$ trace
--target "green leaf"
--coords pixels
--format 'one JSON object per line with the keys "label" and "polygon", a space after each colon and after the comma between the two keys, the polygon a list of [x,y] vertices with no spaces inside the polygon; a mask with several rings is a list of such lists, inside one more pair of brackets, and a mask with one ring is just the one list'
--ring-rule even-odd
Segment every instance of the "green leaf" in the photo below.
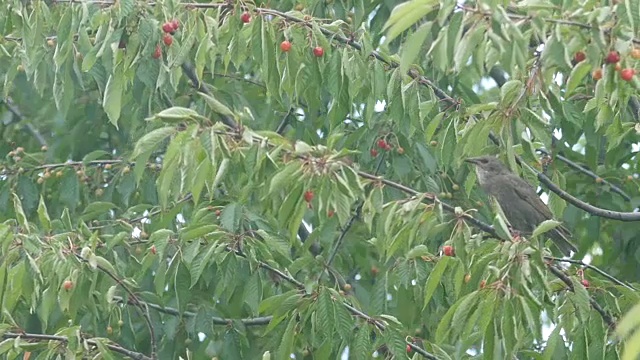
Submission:
{"label": "green leaf", "polygon": [[106,85],[102,105],[111,123],[118,129],[117,123],[121,113],[122,103],[122,96],[124,89],[124,71],[121,69],[115,69],[114,73],[110,75]]}
{"label": "green leaf", "polygon": [[425,292],[423,305],[422,310],[426,309],[427,306],[436,289],[440,285],[440,281],[446,269],[450,259],[449,257],[441,257],[434,268],[431,272],[427,280],[425,287]]}
{"label": "green leaf", "polygon": [[111,210],[117,208],[115,204],[108,202],[93,202],[88,204],[82,213],[81,220],[86,221],[95,219],[101,215],[108,213]]}
{"label": "green leaf", "polygon": [[292,161],[281,171],[275,174],[272,178],[270,183],[269,192],[271,194],[282,189],[290,184],[293,180],[302,170],[302,164],[297,161]]}
{"label": "green leaf", "polygon": [[519,80],[510,80],[503,85],[500,90],[500,97],[501,99],[500,104],[506,107],[512,106],[519,99],[523,93],[523,83]]}
{"label": "green leaf", "polygon": [[25,231],[27,234],[30,233],[29,223],[25,214],[22,207],[22,204],[18,195],[14,193],[13,194],[13,199],[14,209],[18,223],[22,228],[22,231]]}
{"label": "green leaf", "polygon": [[631,334],[631,332],[640,328],[640,303],[638,303],[625,314],[616,326],[615,333],[621,339],[625,338]]}
{"label": "green leaf", "polygon": [[44,201],[44,199],[41,195],[38,210],[38,216],[41,224],[45,231],[48,232],[51,230],[51,222],[46,205]]}
{"label": "green leaf", "polygon": [[130,158],[135,159],[140,155],[151,151],[157,148],[167,137],[171,136],[177,132],[176,128],[172,126],[155,129],[149,132],[143,136],[137,141],[133,152]]}
{"label": "green leaf", "polygon": [[297,323],[296,316],[291,316],[287,326],[281,338],[280,343],[278,349],[278,354],[277,358],[282,359],[288,359],[293,351],[294,340],[295,334],[295,326]]}
{"label": "green leaf", "polygon": [[395,7],[384,26],[382,30],[387,30],[385,43],[389,43],[395,39],[399,35],[438,7],[438,0],[411,0],[400,4]]}
{"label": "green leaf", "polygon": [[625,342],[624,350],[622,354],[621,360],[637,360],[640,355],[640,331],[636,330],[636,332],[628,339]]}
{"label": "green leaf", "polygon": [[414,33],[409,36],[403,46],[402,51],[400,63],[400,68],[402,72],[407,72],[421,51],[424,43],[431,30],[432,24],[431,22],[426,22],[419,27]]}
{"label": "green leaf", "polygon": [[[479,45],[480,41],[484,40],[484,35],[487,29],[483,26],[475,26],[468,30],[463,39],[456,45],[454,53],[454,67],[456,71],[460,71],[467,66],[468,60],[471,55]],[[484,46],[484,44],[480,44],[480,46]]]}
{"label": "green leaf", "polygon": [[200,116],[195,110],[188,108],[177,106],[175,106],[164,110],[145,120],[149,120],[147,121],[158,119],[167,123],[177,123],[182,122],[188,120],[193,120],[199,118]]}
{"label": "green leaf", "polygon": [[82,161],[84,165],[88,165],[90,162],[101,158],[109,155],[109,153],[103,150],[96,150],[91,152],[83,157]]}
{"label": "green leaf", "polygon": [[562,224],[561,222],[554,220],[545,220],[537,226],[534,230],[532,234],[532,237],[536,237],[549,231],[556,228]]}
{"label": "green leaf", "polygon": [[583,61],[574,66],[569,76],[566,87],[566,93],[565,97],[567,98],[571,96],[577,87],[581,84],[583,80],[590,72],[592,68],[591,64],[587,61]]}
{"label": "green leaf", "polygon": [[211,110],[216,113],[219,114],[228,116],[234,118],[235,114],[226,106],[211,96],[201,92],[197,93],[202,96]]}

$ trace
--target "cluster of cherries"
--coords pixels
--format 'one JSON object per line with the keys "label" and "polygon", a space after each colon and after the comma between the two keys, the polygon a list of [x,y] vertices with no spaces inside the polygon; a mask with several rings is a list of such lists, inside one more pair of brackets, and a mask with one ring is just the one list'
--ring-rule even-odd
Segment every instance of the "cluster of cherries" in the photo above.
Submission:
{"label": "cluster of cherries", "polygon": [[[608,65],[613,65],[613,69],[619,73],[622,80],[627,81],[631,81],[635,74],[635,69],[631,67],[625,68],[623,69],[620,63],[621,57],[619,52],[612,50],[607,55],[604,59],[604,63]],[[579,63],[586,60],[586,54],[582,51],[577,51],[574,56],[574,62]],[[592,76],[595,81],[600,80],[603,76],[603,71],[601,68],[597,68],[592,72]],[[640,49],[634,48],[630,53],[631,58],[636,60],[640,59]]]}
{"label": "cluster of cherries", "polygon": [[[171,46],[173,42],[173,37],[172,37],[179,28],[180,24],[177,19],[173,19],[173,20],[165,22],[162,26],[163,33],[165,33],[163,37],[163,41],[166,46]],[[162,54],[162,50],[160,46],[161,45],[157,45],[155,50],[153,54],[153,58],[156,59],[160,58]]]}
{"label": "cluster of cherries", "polygon": [[[285,52],[289,52],[291,50],[292,46],[291,42],[287,40],[285,40],[281,42],[280,47],[281,51]],[[243,12],[240,17],[240,19],[243,23],[247,24],[247,23],[251,22],[251,14],[248,12]],[[316,57],[322,57],[324,54],[324,50],[321,46],[317,46],[312,49],[313,53]]]}
{"label": "cluster of cherries", "polygon": [[[379,138],[376,142],[377,147],[383,150],[388,151],[392,150],[393,146],[383,138]],[[371,148],[370,153],[371,157],[376,157],[378,154],[378,150],[375,148]],[[404,154],[404,150],[402,147],[398,146],[396,151],[401,155]]]}

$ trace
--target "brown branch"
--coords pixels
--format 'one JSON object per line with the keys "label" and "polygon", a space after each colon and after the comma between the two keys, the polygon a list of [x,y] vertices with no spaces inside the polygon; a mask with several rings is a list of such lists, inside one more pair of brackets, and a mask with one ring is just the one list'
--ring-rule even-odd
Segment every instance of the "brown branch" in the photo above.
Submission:
{"label": "brown branch", "polygon": [[[208,88],[199,80],[195,71],[192,65],[186,61],[181,65],[183,72],[191,81],[194,88],[198,91],[204,93],[208,95],[212,95]],[[218,114],[225,125],[233,129],[238,129],[239,125],[236,121],[229,116],[224,114]]]}
{"label": "brown branch", "polygon": [[558,159],[572,168],[594,179],[601,179],[601,186],[609,186],[612,191],[618,194],[623,197],[627,201],[631,201],[631,197],[628,195],[621,189],[617,186],[606,180],[601,178],[595,173],[586,167],[578,164],[559,154],[552,155],[547,151],[541,148],[535,150],[545,155],[553,156],[553,157]]}
{"label": "brown branch", "polygon": [[627,222],[640,221],[640,212],[620,212],[599,208],[582,201],[560,188],[545,175],[537,170],[525,164],[528,168],[534,172],[541,183],[545,184],[550,190],[566,201],[575,206],[595,216]]}
{"label": "brown branch", "polygon": [[[229,325],[235,322],[239,322],[246,326],[257,326],[269,324],[273,317],[269,316],[251,318],[235,319],[231,319],[212,316],[211,318],[213,325]],[[185,311],[181,313],[179,310],[171,307],[167,307],[157,304],[144,302],[147,307],[169,315],[191,317],[195,317],[199,315],[191,311]],[[116,302],[129,305],[137,305],[131,300],[124,301],[126,300],[119,296],[114,296],[113,299]]]}
{"label": "brown branch", "polygon": [[590,269],[594,271],[613,282],[630,290],[637,291],[633,286],[628,283],[624,282],[620,280],[600,269],[592,265],[586,263],[580,260],[560,258],[548,256],[543,257],[548,260],[551,260],[559,262],[565,262],[575,264]]}
{"label": "brown branch", "polygon": [[[27,340],[46,341],[55,341],[63,343],[67,343],[69,342],[68,338],[64,336],[28,333],[19,333],[7,332],[2,334],[2,338],[7,339],[14,339],[18,338]],[[152,360],[152,359],[143,354],[129,350],[118,345],[104,344],[105,347],[114,352],[118,353],[136,360]],[[90,345],[97,347],[99,342],[91,339],[83,338],[84,341]]]}
{"label": "brown branch", "polygon": [[[610,329],[615,329],[616,325],[615,321],[612,316],[605,311],[592,297],[589,297],[589,301],[593,309],[597,311],[601,316]],[[574,290],[573,283],[569,277],[561,270],[555,265],[549,264],[548,267],[553,274],[566,284],[569,289],[573,292]]]}
{"label": "brown branch", "polygon": [[[18,120],[18,121],[8,123],[5,125],[9,125],[13,123],[17,123],[25,120],[25,118],[19,109],[15,106],[10,98],[0,100],[5,106]],[[42,146],[48,146],[47,142],[43,135],[39,131],[33,124],[27,122],[24,126],[32,135],[38,142]]]}

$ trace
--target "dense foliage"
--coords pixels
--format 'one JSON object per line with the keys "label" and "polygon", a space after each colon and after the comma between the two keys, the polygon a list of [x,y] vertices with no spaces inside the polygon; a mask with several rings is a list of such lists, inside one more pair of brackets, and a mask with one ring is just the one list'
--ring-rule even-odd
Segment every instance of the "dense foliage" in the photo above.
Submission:
{"label": "dense foliage", "polygon": [[[612,359],[640,354],[640,306],[621,318],[640,301],[637,285],[640,266],[639,184],[640,84],[640,4],[636,1],[499,1],[411,0],[407,2],[342,0],[269,1],[262,3],[107,0],[0,1],[1,152],[0,171],[0,351],[6,358],[88,357],[149,359],[202,358],[239,359],[310,359],[361,358]],[[558,220],[571,229],[579,252],[570,259],[561,259],[543,234],[560,223],[546,221],[533,234],[513,237],[499,209],[478,187],[475,174],[463,158],[494,153],[539,190]]]}

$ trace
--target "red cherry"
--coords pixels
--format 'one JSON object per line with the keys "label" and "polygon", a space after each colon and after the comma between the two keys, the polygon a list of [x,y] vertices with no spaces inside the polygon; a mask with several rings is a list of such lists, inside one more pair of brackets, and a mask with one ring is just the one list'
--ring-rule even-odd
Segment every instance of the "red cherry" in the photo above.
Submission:
{"label": "red cherry", "polygon": [[455,256],[455,251],[453,247],[454,246],[446,245],[444,246],[443,247],[443,252],[445,256]]}
{"label": "red cherry", "polygon": [[406,347],[406,352],[410,353],[411,351],[412,353],[412,349],[410,345],[408,343]]}
{"label": "red cherry", "polygon": [[620,76],[621,78],[626,81],[631,81],[635,73],[635,70],[631,68],[626,68],[622,70],[621,69]]}
{"label": "red cherry", "polygon": [[376,276],[379,272],[379,269],[377,267],[373,266],[370,271],[371,271],[372,276]]}
{"label": "red cherry", "polygon": [[241,16],[241,21],[244,23],[249,23],[251,20],[251,16],[249,12],[244,12]]}
{"label": "red cherry", "polygon": [[383,139],[379,139],[377,142],[377,146],[382,149],[386,149],[387,145],[388,146],[386,141]]}
{"label": "red cherry", "polygon": [[331,218],[334,216],[334,210],[330,209],[327,214],[328,217]]}
{"label": "red cherry", "polygon": [[171,46],[173,41],[173,39],[171,35],[169,34],[167,34],[163,37],[163,41],[166,46]]}
{"label": "red cherry", "polygon": [[605,60],[606,63],[610,64],[617,63],[619,60],[620,62],[620,56],[618,52],[616,51],[610,51],[606,57]]}
{"label": "red cherry", "polygon": [[161,57],[162,53],[162,51],[160,45],[157,45],[155,50],[152,56],[153,56],[154,59],[157,59]]}
{"label": "red cherry", "polygon": [[171,21],[171,25],[174,32],[175,31],[179,29],[180,25],[180,24],[178,19],[174,19]]}
{"label": "red cherry", "polygon": [[291,44],[289,41],[285,40],[286,41],[282,41],[282,43],[280,45],[280,49],[284,52],[288,52],[291,48],[292,45]]}
{"label": "red cherry", "polygon": [[589,288],[590,284],[588,280],[584,279],[581,281],[582,285],[586,288]]}
{"label": "red cherry", "polygon": [[307,190],[304,194],[304,198],[307,203],[309,203],[313,200],[314,196],[314,195],[313,191],[309,190]]}
{"label": "red cherry", "polygon": [[574,59],[576,63],[578,63],[583,61],[586,59],[586,55],[584,52],[580,51],[579,51],[575,53]]}
{"label": "red cherry", "polygon": [[322,57],[324,55],[324,51],[322,47],[318,46],[313,49],[313,54],[317,57]]}
{"label": "red cherry", "polygon": [[373,157],[376,157],[378,155],[378,151],[374,148],[373,147],[370,151],[370,155]]}
{"label": "red cherry", "polygon": [[171,22],[166,22],[162,25],[162,29],[165,33],[169,33],[173,31],[174,30]]}
{"label": "red cherry", "polygon": [[63,283],[63,288],[68,291],[73,287],[73,282],[69,280],[65,280]]}
{"label": "red cherry", "polygon": [[592,74],[593,79],[596,80],[596,81],[601,79],[603,75],[602,70],[603,69],[597,69],[593,71]]}
{"label": "red cherry", "polygon": [[150,249],[150,251],[154,256],[157,252],[157,250],[155,246],[156,245],[152,245]]}

